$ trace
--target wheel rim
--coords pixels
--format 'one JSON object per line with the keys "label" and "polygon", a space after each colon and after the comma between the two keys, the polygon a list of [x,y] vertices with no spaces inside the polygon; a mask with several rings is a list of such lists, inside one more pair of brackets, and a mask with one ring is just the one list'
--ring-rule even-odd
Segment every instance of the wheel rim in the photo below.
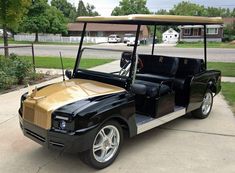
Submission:
{"label": "wheel rim", "polygon": [[210,93],[206,93],[203,100],[202,109],[202,113],[205,115],[207,115],[210,111],[212,104],[212,95]]}
{"label": "wheel rim", "polygon": [[108,161],[113,158],[119,147],[120,141],[120,136],[119,131],[116,127],[112,125],[108,125],[108,126],[103,127],[98,133],[95,138],[93,145],[93,154],[95,159],[99,162],[103,163]]}

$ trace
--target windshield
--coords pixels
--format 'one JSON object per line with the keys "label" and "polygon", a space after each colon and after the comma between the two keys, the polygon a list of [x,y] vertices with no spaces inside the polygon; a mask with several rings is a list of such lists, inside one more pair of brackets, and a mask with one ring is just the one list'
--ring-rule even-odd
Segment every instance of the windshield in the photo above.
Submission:
{"label": "windshield", "polygon": [[[132,54],[130,50],[124,50],[108,49],[94,48],[90,48],[86,47],[88,48],[83,48],[83,51],[81,56],[81,60],[79,65],[79,69],[82,70],[87,70],[89,67],[89,72],[90,71],[101,73],[104,75],[111,75],[118,76],[122,78],[127,78],[129,75],[131,63],[131,58]],[[90,64],[97,65],[96,67],[91,68],[90,69],[88,63]]]}

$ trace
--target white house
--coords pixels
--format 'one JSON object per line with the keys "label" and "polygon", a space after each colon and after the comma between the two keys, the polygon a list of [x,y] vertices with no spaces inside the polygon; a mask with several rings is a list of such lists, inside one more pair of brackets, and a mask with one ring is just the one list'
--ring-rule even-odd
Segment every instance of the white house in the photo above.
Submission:
{"label": "white house", "polygon": [[169,29],[162,34],[162,39],[164,43],[166,43],[173,44],[178,42],[179,37],[179,33],[178,32],[171,28]]}

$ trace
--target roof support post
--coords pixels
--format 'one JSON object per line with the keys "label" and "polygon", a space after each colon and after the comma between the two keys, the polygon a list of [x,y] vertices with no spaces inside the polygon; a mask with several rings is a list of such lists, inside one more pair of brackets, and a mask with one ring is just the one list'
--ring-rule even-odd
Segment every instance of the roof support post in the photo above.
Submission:
{"label": "roof support post", "polygon": [[87,23],[85,22],[83,26],[83,29],[80,42],[78,51],[76,60],[73,72],[73,77],[75,73],[79,64],[81,56],[82,51],[82,47],[84,39],[86,32]]}
{"label": "roof support post", "polygon": [[156,25],[154,25],[154,32],[153,37],[152,50],[152,55],[154,55],[155,46],[156,38],[155,40],[156,36],[156,28],[157,30]]}
{"label": "roof support post", "polygon": [[207,69],[207,28],[205,24],[204,27],[204,59],[205,65],[205,69]]}
{"label": "roof support post", "polygon": [[135,79],[136,74],[137,66],[138,59],[136,55],[137,55],[136,53],[137,51],[138,43],[140,32],[141,26],[142,25],[138,24],[136,33],[135,42],[132,55],[132,63],[130,69],[130,74],[131,82],[133,83]]}

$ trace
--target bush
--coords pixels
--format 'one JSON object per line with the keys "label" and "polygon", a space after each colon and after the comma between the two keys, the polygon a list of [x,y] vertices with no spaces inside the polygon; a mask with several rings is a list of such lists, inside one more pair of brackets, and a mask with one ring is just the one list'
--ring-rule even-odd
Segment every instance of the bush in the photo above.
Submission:
{"label": "bush", "polygon": [[12,77],[6,74],[5,72],[1,71],[0,72],[0,89],[8,89],[13,85],[16,83],[17,79],[14,77]]}
{"label": "bush", "polygon": [[32,64],[26,61],[24,61],[18,58],[16,55],[12,54],[9,58],[6,58],[2,56],[0,56],[0,89],[6,89],[15,84],[23,84],[25,80],[27,77],[32,75]]}

